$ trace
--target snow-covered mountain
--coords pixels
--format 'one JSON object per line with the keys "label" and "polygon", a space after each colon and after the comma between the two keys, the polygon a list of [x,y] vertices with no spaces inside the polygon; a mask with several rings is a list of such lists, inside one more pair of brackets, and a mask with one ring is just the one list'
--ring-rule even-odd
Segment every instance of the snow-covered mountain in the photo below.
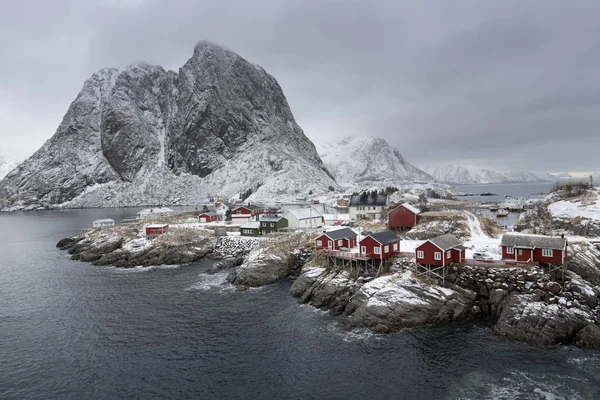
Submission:
{"label": "snow-covered mountain", "polygon": [[0,151],[0,181],[11,171],[16,168],[19,164],[16,158],[1,150]]}
{"label": "snow-covered mountain", "polygon": [[424,168],[439,182],[462,185],[467,184],[483,184],[506,183],[529,182],[527,183],[542,182],[551,182],[556,180],[556,177],[546,173],[536,173],[520,171],[510,172],[502,172],[470,165],[461,166],[457,165],[447,165],[430,168]]}
{"label": "snow-covered mountain", "polygon": [[0,182],[0,209],[33,209],[43,207],[95,207],[161,204],[198,204],[208,195],[234,196],[249,189],[255,190],[250,200],[292,197],[312,190],[316,193],[327,191],[328,187],[337,185],[320,159],[314,146],[296,123],[285,97],[277,81],[262,68],[223,48],[208,42],[201,42],[196,45],[192,56],[178,72],[168,71],[159,66],[140,64],[121,69],[111,68],[102,69],[86,81],[81,91],[69,108],[55,134],[32,156]]}
{"label": "snow-covered mountain", "polygon": [[324,144],[319,150],[322,159],[329,170],[340,184],[349,185],[357,183],[388,183],[392,184],[400,182],[419,181],[430,181],[434,179],[429,175],[406,161],[397,149],[391,147],[384,139],[368,137],[348,137],[339,142]]}

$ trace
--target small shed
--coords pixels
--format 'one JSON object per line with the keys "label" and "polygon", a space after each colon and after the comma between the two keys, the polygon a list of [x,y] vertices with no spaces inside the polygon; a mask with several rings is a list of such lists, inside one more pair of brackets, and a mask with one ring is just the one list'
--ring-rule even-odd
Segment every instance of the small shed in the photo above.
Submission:
{"label": "small shed", "polygon": [[359,242],[360,252],[361,255],[372,259],[386,259],[391,257],[400,253],[400,238],[390,231],[382,231],[384,232],[372,233],[364,238]]}
{"label": "small shed", "polygon": [[245,224],[240,227],[240,235],[243,236],[260,236],[262,233],[261,227],[259,221],[252,221]]}
{"label": "small shed", "polygon": [[115,226],[115,221],[112,219],[101,219],[93,221],[93,228],[102,228],[111,227]]}
{"label": "small shed", "polygon": [[323,226],[324,222],[324,218],[322,214],[311,206],[306,208],[292,208],[287,210],[283,215],[288,221],[288,226],[295,229],[310,228],[317,228]]}
{"label": "small shed", "polygon": [[466,257],[466,249],[463,245],[462,241],[452,234],[446,234],[428,240],[415,249],[416,263],[424,265],[446,266],[452,263],[462,263]]}
{"label": "small shed", "polygon": [[260,216],[259,221],[261,226],[261,230],[263,234],[267,234],[275,232],[279,232],[288,227],[288,220],[282,216],[271,214],[268,214]]}
{"label": "small shed", "polygon": [[145,226],[145,230],[146,236],[154,236],[163,234],[167,232],[169,228],[169,224],[150,224]]}
{"label": "small shed", "polygon": [[563,237],[557,237],[538,235],[515,233],[505,233],[502,238],[501,242],[502,256],[502,260],[513,260],[525,262],[539,262],[558,265],[563,265],[565,261],[567,252],[567,240]]}
{"label": "small shed", "polygon": [[316,250],[325,249],[338,250],[342,248],[346,248],[349,249],[355,247],[357,244],[357,234],[351,229],[347,228],[343,228],[325,232],[321,235],[316,238],[315,245]]}
{"label": "small shed", "polygon": [[403,203],[388,213],[388,229],[409,229],[415,226],[419,223],[420,215],[421,211],[415,207],[408,203]]}
{"label": "small shed", "polygon": [[220,217],[220,215],[215,212],[203,212],[202,214],[198,215],[198,219],[200,223],[207,223],[212,222],[219,221]]}

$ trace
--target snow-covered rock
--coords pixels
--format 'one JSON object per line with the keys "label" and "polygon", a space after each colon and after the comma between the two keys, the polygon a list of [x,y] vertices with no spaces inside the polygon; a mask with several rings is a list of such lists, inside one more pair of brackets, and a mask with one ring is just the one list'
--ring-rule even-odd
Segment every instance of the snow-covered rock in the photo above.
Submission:
{"label": "snow-covered rock", "polygon": [[348,137],[339,142],[324,144],[319,150],[322,159],[339,184],[350,185],[357,183],[363,184],[380,184],[397,185],[402,182],[423,181],[432,181],[433,177],[406,161],[397,148],[392,148],[383,138],[363,137]]}
{"label": "snow-covered rock", "polygon": [[16,168],[19,164],[16,158],[0,150],[0,181],[10,172]]}
{"label": "snow-covered rock", "polygon": [[471,165],[443,165],[445,166],[429,167],[424,169],[429,173],[439,182],[462,185],[469,184],[489,184],[500,183],[523,182],[531,183],[538,182],[551,182],[557,180],[553,175],[545,173],[537,173],[521,171],[509,172],[501,172],[494,170]]}
{"label": "snow-covered rock", "polygon": [[315,193],[326,192],[330,186],[338,187],[318,155],[314,146],[296,123],[286,99],[277,81],[260,67],[221,47],[207,42],[200,42],[195,47],[193,55],[178,72],[168,71],[159,66],[139,64],[120,69],[108,68],[99,71],[86,81],[80,93],[71,105],[57,131],[37,152],[6,177],[0,184],[0,208],[5,210],[68,207],[102,207],[156,204],[196,204],[210,194],[228,197],[250,190],[254,192],[250,200],[294,198],[311,190]]}

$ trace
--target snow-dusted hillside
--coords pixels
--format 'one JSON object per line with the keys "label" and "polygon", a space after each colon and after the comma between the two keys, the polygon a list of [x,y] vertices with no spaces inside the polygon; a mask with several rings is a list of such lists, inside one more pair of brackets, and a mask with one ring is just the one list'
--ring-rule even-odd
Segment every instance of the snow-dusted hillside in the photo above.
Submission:
{"label": "snow-dusted hillside", "polygon": [[377,183],[395,183],[415,181],[433,181],[431,176],[406,161],[397,149],[391,147],[384,139],[368,137],[348,137],[339,142],[326,144],[321,147],[319,152],[324,163],[340,184],[347,185],[358,183],[370,184]]}
{"label": "snow-dusted hillside", "polygon": [[13,157],[0,149],[0,180],[2,180],[5,176],[19,165],[19,162]]}
{"label": "snow-dusted hillside", "polygon": [[536,173],[520,171],[510,172],[502,172],[470,165],[447,165],[424,169],[433,176],[437,182],[441,182],[453,184],[483,184],[506,183],[529,182],[527,183],[542,182],[551,182],[556,180],[555,176],[545,173]]}
{"label": "snow-dusted hillside", "polygon": [[320,159],[314,146],[296,123],[285,97],[277,81],[260,67],[221,47],[208,42],[201,42],[196,45],[192,56],[178,72],[166,71],[161,67],[141,63],[120,69],[110,68],[103,69],[88,79],[67,112],[55,135],[0,184],[0,210],[70,207],[101,207],[164,204],[198,204],[211,194],[227,198],[249,190],[255,191],[251,199],[290,199],[310,192],[327,192],[329,187],[337,185]]}

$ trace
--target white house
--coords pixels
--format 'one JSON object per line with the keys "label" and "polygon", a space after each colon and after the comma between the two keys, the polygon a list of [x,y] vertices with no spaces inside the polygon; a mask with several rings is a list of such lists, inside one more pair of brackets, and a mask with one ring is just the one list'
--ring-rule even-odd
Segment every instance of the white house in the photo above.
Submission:
{"label": "white house", "polygon": [[100,228],[111,227],[115,226],[115,221],[112,219],[101,219],[93,221],[93,228]]}
{"label": "white house", "polygon": [[311,207],[305,208],[296,208],[288,209],[282,216],[288,220],[288,228],[296,229],[311,228],[315,228],[323,226],[324,222],[323,215],[318,211]]}
{"label": "white house", "polygon": [[165,207],[159,207],[155,208],[144,209],[138,212],[138,218],[141,220],[153,220],[161,218],[170,216],[174,214],[174,212],[172,209]]}
{"label": "white house", "polygon": [[368,219],[372,220],[381,218],[383,211],[388,208],[388,195],[379,195],[371,196],[370,194],[364,193],[365,194],[351,196],[348,207],[350,220],[363,219]]}

